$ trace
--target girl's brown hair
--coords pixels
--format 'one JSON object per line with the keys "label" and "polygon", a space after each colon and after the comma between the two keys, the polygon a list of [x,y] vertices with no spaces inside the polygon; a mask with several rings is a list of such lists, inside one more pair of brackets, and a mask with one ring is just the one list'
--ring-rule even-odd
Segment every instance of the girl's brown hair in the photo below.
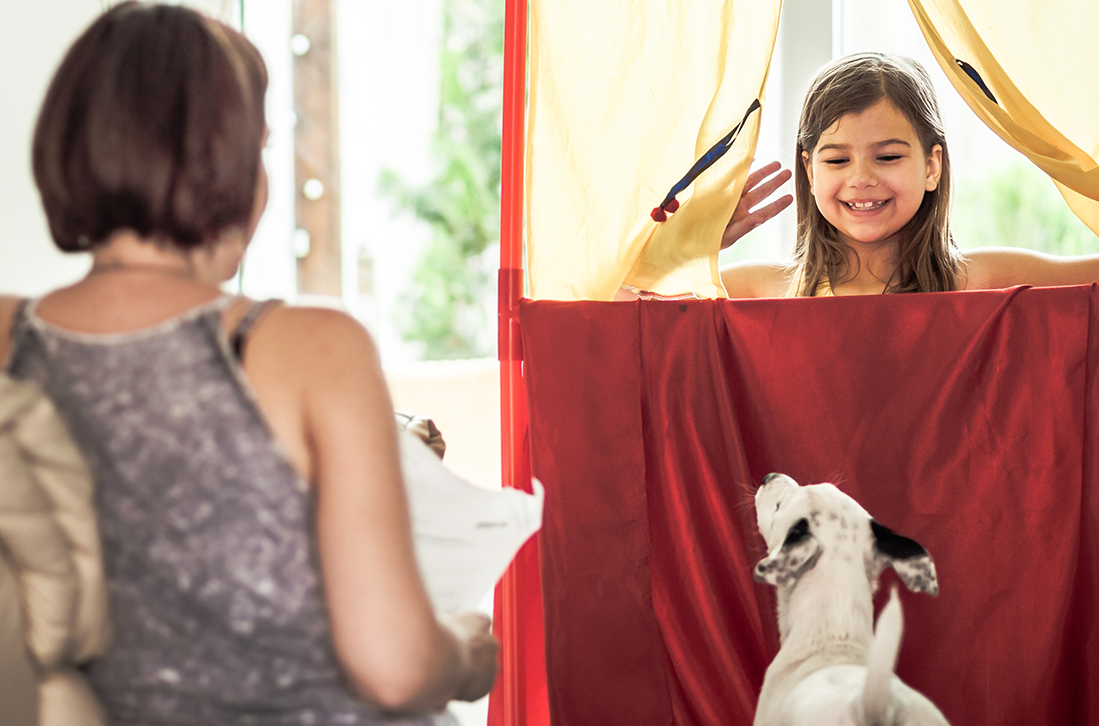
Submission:
{"label": "girl's brown hair", "polygon": [[247,226],[254,211],[265,122],[266,68],[256,48],[237,31],[185,7],[124,2],[103,13],[75,42],[63,60],[48,89],[35,129],[32,156],[34,174],[55,244],[64,251],[84,251],[95,248],[117,230],[130,229],[142,236],[186,250],[208,243],[226,230]]}
{"label": "girl's brown hair", "polygon": [[927,156],[936,144],[942,147],[941,175],[936,190],[925,193],[922,204],[912,219],[902,229],[898,268],[886,285],[885,293],[945,291],[954,290],[959,267],[959,255],[949,230],[949,210],[951,194],[950,162],[944,130],[933,85],[925,70],[917,62],[904,57],[879,53],[860,53],[836,60],[821,71],[808,89],[800,118],[795,160],[797,223],[796,260],[798,264],[799,295],[813,296],[824,284],[852,279],[858,271],[849,269],[847,249],[836,228],[823,217],[815,203],[802,155],[811,156],[822,134],[847,113],[860,113],[884,98],[894,105],[912,125]]}

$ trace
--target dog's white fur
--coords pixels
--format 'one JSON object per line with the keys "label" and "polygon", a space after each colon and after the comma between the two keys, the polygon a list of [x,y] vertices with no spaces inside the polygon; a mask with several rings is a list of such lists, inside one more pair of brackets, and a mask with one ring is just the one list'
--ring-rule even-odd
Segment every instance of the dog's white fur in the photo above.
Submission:
{"label": "dog's white fur", "polygon": [[757,564],[755,578],[776,586],[781,649],[767,671],[756,712],[755,726],[870,726],[942,726],[948,722],[930,700],[901,681],[893,672],[902,632],[901,611],[895,588],[873,631],[873,595],[884,567],[892,566],[909,590],[937,595],[938,588],[934,565],[924,547],[877,524],[859,504],[830,483],[801,486],[785,475],[771,473],[754,495],[758,526],[768,545],[768,556]]}

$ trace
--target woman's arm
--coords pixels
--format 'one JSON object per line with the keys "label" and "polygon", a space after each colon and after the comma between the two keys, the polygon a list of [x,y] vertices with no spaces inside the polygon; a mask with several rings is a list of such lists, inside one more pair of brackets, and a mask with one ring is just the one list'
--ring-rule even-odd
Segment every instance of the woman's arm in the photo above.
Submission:
{"label": "woman's arm", "polygon": [[988,289],[1000,289],[1018,285],[1049,286],[1088,284],[1099,281],[1099,255],[1069,256],[1056,256],[1019,248],[979,248],[963,252],[964,260],[960,288],[965,290]]}
{"label": "woman's arm", "polygon": [[[396,426],[389,395],[373,342],[361,325],[341,312],[321,309],[275,308],[250,339],[244,367],[250,376],[256,375],[257,395],[285,411],[289,406],[273,397],[300,395],[301,425],[307,456],[303,469],[316,489],[319,555],[336,654],[354,686],[365,699],[390,711],[439,711],[449,699],[475,700],[489,692],[496,673],[496,644],[488,631],[488,619],[478,614],[465,615],[443,624],[436,619],[415,561],[409,513],[398,457]],[[282,381],[297,381],[276,389],[271,384],[276,370],[283,371]]]}

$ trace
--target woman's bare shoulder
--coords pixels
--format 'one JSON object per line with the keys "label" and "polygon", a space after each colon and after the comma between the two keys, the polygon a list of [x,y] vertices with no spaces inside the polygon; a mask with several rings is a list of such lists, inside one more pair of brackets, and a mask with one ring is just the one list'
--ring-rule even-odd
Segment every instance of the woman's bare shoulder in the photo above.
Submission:
{"label": "woman's bare shoulder", "polygon": [[797,267],[788,260],[752,260],[730,264],[720,270],[722,282],[730,298],[765,298],[785,296]]}
{"label": "woman's bare shoulder", "polygon": [[296,327],[300,326],[313,329],[322,334],[334,331],[344,331],[348,328],[353,328],[365,333],[365,329],[360,322],[344,310],[334,307],[303,305],[284,303],[271,305],[269,310],[264,313],[264,319],[274,321],[277,326]]}
{"label": "woman's bare shoulder", "polygon": [[316,371],[338,366],[350,360],[377,363],[377,352],[372,338],[363,324],[346,312],[332,308],[284,304],[274,306],[265,312],[254,336],[256,343],[268,352],[294,360],[307,361],[310,369]]}

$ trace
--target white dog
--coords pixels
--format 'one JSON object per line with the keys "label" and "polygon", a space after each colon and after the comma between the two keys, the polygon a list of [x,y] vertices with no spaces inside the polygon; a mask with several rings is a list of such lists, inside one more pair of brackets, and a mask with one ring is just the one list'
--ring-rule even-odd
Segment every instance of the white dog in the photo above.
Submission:
{"label": "white dog", "polygon": [[754,495],[758,526],[768,545],[768,556],[755,567],[756,579],[776,586],[781,649],[765,674],[754,726],[947,725],[947,721],[931,701],[893,675],[902,629],[901,611],[895,588],[874,632],[872,596],[884,567],[892,566],[909,590],[937,595],[938,587],[933,561],[923,547],[875,522],[859,504],[831,484],[801,486],[783,474],[769,474]]}

